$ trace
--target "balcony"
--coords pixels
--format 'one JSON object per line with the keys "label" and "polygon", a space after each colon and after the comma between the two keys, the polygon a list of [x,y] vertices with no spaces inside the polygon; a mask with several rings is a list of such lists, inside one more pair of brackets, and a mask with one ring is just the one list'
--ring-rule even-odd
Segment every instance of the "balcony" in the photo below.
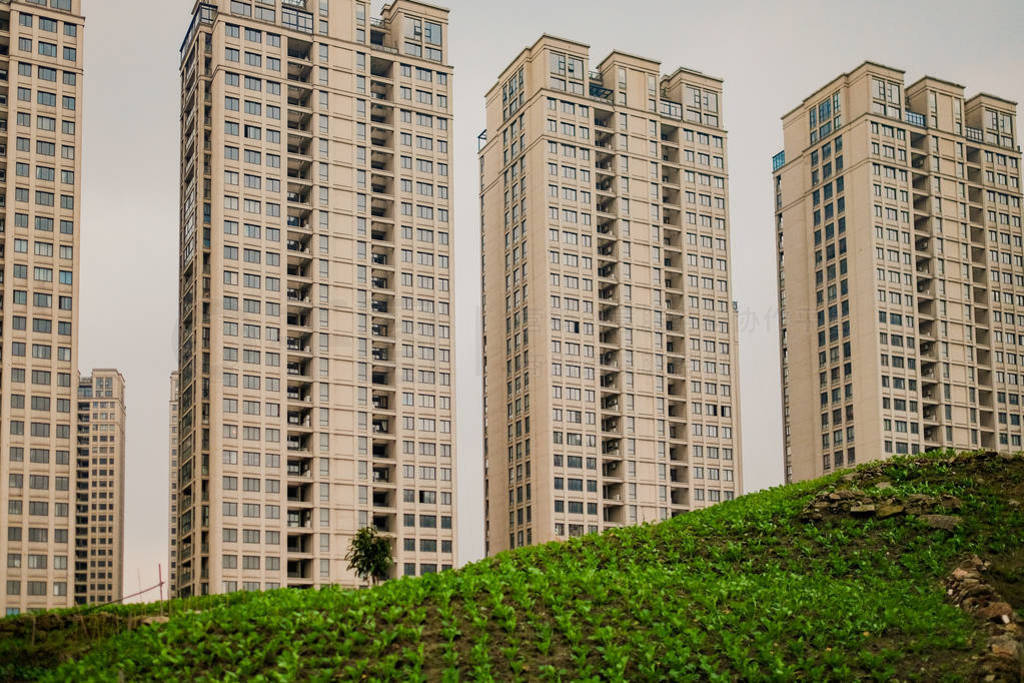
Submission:
{"label": "balcony", "polygon": [[311,158],[311,138],[297,135],[295,136],[289,135],[287,141],[287,150],[289,155],[294,156],[299,156],[307,158]]}
{"label": "balcony", "polygon": [[310,510],[303,510],[295,511],[289,510],[287,517],[287,527],[290,529],[311,529],[312,527]]}
{"label": "balcony", "polygon": [[301,388],[294,386],[289,386],[286,392],[286,396],[289,402],[296,402],[309,403],[311,402],[309,393]]}
{"label": "balcony", "polygon": [[311,351],[308,341],[308,338],[288,337],[286,341],[288,351],[293,352],[306,353],[310,353]]}
{"label": "balcony", "polygon": [[377,148],[389,148],[392,146],[393,132],[389,129],[379,127],[375,125],[371,127],[370,136],[372,145]]}
{"label": "balcony", "polygon": [[375,218],[380,219],[393,220],[393,201],[384,199],[374,196],[371,201],[371,215]]}
{"label": "balcony", "polygon": [[612,484],[607,484],[603,486],[602,497],[606,506],[611,505],[615,506],[623,504],[623,484],[619,483]]}
{"label": "balcony", "polygon": [[907,110],[905,114],[906,123],[923,128],[927,127],[925,115]]}
{"label": "balcony", "polygon": [[289,133],[297,133],[306,136],[312,136],[312,113],[295,110],[289,110],[288,115],[287,126]]}
{"label": "balcony", "polygon": [[370,85],[370,94],[373,99],[388,102],[392,102],[394,98],[393,97],[392,84],[373,79]]}
{"label": "balcony", "polygon": [[286,572],[288,580],[288,587],[310,586],[313,584],[312,571],[312,559],[307,559],[293,560],[289,559]]}
{"label": "balcony", "polygon": [[297,204],[308,205],[310,200],[310,194],[309,190],[302,191],[294,190],[296,191],[290,190],[286,193],[287,202],[291,204]]}
{"label": "balcony", "polygon": [[313,499],[312,484],[302,484],[294,485],[290,484],[287,488],[287,501],[290,503],[300,503],[313,504]]}
{"label": "balcony", "polygon": [[[289,59],[305,61],[311,61],[312,43],[306,41],[289,38],[288,43],[288,55]],[[283,5],[290,5],[305,10],[306,9],[306,0],[283,0]]]}
{"label": "balcony", "polygon": [[309,323],[309,320],[307,315],[299,313],[289,313],[286,318],[286,324],[290,327],[308,327]]}
{"label": "balcony", "polygon": [[378,171],[390,173],[393,172],[393,155],[387,150],[371,149],[370,163],[371,167],[374,171]]}
{"label": "balcony", "polygon": [[310,231],[310,225],[308,221],[309,212],[298,212],[299,215],[293,214],[293,210],[290,208],[286,221],[288,228],[298,231]]}
{"label": "balcony", "polygon": [[304,554],[312,554],[312,543],[311,536],[307,534],[297,534],[295,535],[289,535],[287,539],[286,551],[289,555]]}
{"label": "balcony", "polygon": [[287,77],[288,81],[295,83],[307,84],[311,84],[312,65],[295,61],[288,61]]}
{"label": "balcony", "polygon": [[298,428],[306,430],[311,429],[311,417],[308,411],[301,412],[289,412],[287,418],[287,423],[290,428]]}
{"label": "balcony", "polygon": [[393,195],[393,183],[391,177],[374,174],[371,177],[370,182],[372,193],[379,194]]}
{"label": "balcony", "polygon": [[380,19],[372,18],[371,20],[370,44],[376,49],[391,54],[398,54],[398,50],[393,46],[386,44],[386,40],[388,36],[386,30],[386,26]]}
{"label": "balcony", "polygon": [[288,288],[287,293],[287,298],[290,304],[302,304],[310,306],[312,305],[309,295],[309,288],[298,289]]}
{"label": "balcony", "polygon": [[391,532],[393,527],[393,520],[391,516],[387,515],[377,515],[375,514],[372,519],[372,523],[374,527],[378,532],[387,533]]}
{"label": "balcony", "polygon": [[598,82],[591,81],[589,84],[589,96],[592,98],[608,104],[612,103],[613,97],[613,91],[604,87]]}
{"label": "balcony", "polygon": [[289,479],[311,479],[311,461],[307,460],[297,460],[289,459],[286,472]]}
{"label": "balcony", "polygon": [[288,106],[292,108],[311,109],[311,97],[312,91],[309,89],[298,87],[294,85],[288,85],[287,100]]}
{"label": "balcony", "polygon": [[[286,273],[290,281],[291,280],[310,280],[310,270],[308,261],[296,263],[289,262],[286,267]],[[290,284],[301,284],[303,283],[293,282]]]}
{"label": "balcony", "polygon": [[308,369],[308,363],[302,362],[291,362],[287,364],[287,375],[290,377],[298,377],[309,378],[310,376]]}
{"label": "balcony", "polygon": [[662,99],[659,104],[659,111],[663,116],[677,120],[682,120],[682,104],[668,100]]}
{"label": "balcony", "polygon": [[289,240],[285,243],[289,251],[295,254],[310,254],[308,242],[301,242],[298,240]]}
{"label": "balcony", "polygon": [[622,479],[624,474],[623,469],[624,469],[621,465],[621,461],[613,461],[602,465],[602,474],[605,479]]}
{"label": "balcony", "polygon": [[375,509],[388,508],[394,508],[395,506],[393,499],[394,497],[394,492],[386,490],[374,490],[372,496],[372,505]]}
{"label": "balcony", "polygon": [[[376,77],[391,80],[393,76],[394,64],[392,60],[383,58],[376,56],[371,56],[370,65],[370,73]],[[384,26],[384,21],[374,18],[370,20],[372,26]]]}
{"label": "balcony", "polygon": [[287,187],[288,193],[297,193],[295,194],[309,193],[312,185],[311,174],[311,162],[299,159],[289,159],[287,175],[288,176]]}

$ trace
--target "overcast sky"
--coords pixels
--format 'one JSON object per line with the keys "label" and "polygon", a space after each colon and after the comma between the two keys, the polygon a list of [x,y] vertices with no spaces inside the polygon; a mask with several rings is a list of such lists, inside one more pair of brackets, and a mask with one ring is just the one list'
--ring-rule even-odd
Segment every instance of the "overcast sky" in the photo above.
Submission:
{"label": "overcast sky", "polygon": [[[460,563],[481,557],[483,550],[479,329],[479,241],[476,136],[484,127],[484,94],[507,63],[544,32],[590,44],[594,64],[614,48],[659,60],[667,73],[682,65],[725,79],[724,122],[728,132],[734,286],[741,313],[740,352],[744,486],[749,491],[780,483],[782,474],[780,401],[770,157],[781,148],[780,116],[830,79],[868,59],[906,70],[908,83],[926,74],[965,84],[969,95],[982,90],[1016,101],[1024,99],[1024,51],[1021,46],[1024,6],[1019,0],[911,0],[809,1],[719,0],[705,3],[653,0],[626,4],[604,0],[519,0],[513,4],[478,0],[451,0],[450,61],[454,68],[454,120],[457,322]],[[84,200],[81,256],[80,365],[84,373],[94,367],[118,367],[126,376],[128,421],[125,593],[155,584],[158,564],[166,564],[169,372],[175,367],[178,218],[179,102],[178,49],[189,22],[193,0],[85,0],[86,40]]]}

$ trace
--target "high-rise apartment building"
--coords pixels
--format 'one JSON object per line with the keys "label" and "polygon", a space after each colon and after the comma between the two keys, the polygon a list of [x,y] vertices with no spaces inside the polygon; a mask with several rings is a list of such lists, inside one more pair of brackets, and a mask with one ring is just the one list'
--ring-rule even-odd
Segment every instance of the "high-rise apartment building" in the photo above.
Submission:
{"label": "high-rise apartment building", "polygon": [[84,22],[78,0],[1,0],[0,13],[0,191],[6,199],[0,206],[0,262],[2,269],[2,363],[0,367],[0,584],[0,605],[8,615],[29,609],[65,607],[73,604],[76,538],[75,517],[84,513],[75,497],[74,447],[77,358],[79,224],[81,168],[81,111]]}
{"label": "high-rise apartment building", "polygon": [[736,313],[731,299],[726,134],[722,124],[722,81],[684,68],[663,77],[660,63],[615,51],[590,70],[586,45],[545,35],[508,65],[487,95],[487,128],[480,153],[484,315],[487,536],[488,553],[672,516],[734,497],[741,489]]}
{"label": "high-rise apartment building", "polygon": [[858,462],[939,448],[1020,448],[1024,344],[1024,232],[1021,227],[1020,151],[1017,144],[1015,103],[985,93],[966,98],[963,86],[927,76],[905,87],[903,71],[867,62],[816,91],[782,119],[786,147],[773,161],[780,302],[786,470],[787,481],[805,480]]}
{"label": "high-rise apartment building", "polygon": [[101,604],[121,600],[123,596],[124,520],[125,486],[125,439],[126,419],[124,378],[117,369],[95,369],[90,376],[79,377],[77,400],[77,419],[75,547],[75,567],[74,592],[75,604]]}
{"label": "high-rise apartment building", "polygon": [[221,0],[197,3],[181,51],[181,184],[177,595],[185,596],[248,589],[357,583],[344,558],[355,530],[371,525],[393,537],[397,574],[424,574],[454,566],[455,559],[453,360],[451,165],[451,67],[447,65],[447,11],[412,0],[396,0],[371,19],[368,2],[349,0]]}
{"label": "high-rise apartment building", "polygon": [[177,458],[178,448],[178,371],[172,371],[170,378],[169,419],[169,460],[168,541],[168,553],[166,578],[168,589],[167,595],[170,599],[176,597],[174,590],[177,576],[177,526],[178,504]]}

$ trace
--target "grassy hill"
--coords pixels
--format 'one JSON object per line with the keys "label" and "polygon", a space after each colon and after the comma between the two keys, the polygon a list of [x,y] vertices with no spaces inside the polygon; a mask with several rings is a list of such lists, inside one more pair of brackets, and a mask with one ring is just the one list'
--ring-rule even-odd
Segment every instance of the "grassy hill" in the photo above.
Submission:
{"label": "grassy hill", "polygon": [[[245,593],[150,605],[61,612],[0,620],[0,677],[61,681],[142,680],[580,680],[836,680],[869,679],[963,680],[993,672],[997,680],[1016,680],[1020,664],[987,653],[995,624],[952,604],[943,583],[960,562],[974,554],[992,563],[984,579],[1019,611],[1024,604],[1024,457],[977,454],[936,454],[869,465],[850,473],[755,494],[668,521],[515,551],[440,575],[391,581],[375,589]],[[141,616],[171,611],[168,623],[140,625]]]}

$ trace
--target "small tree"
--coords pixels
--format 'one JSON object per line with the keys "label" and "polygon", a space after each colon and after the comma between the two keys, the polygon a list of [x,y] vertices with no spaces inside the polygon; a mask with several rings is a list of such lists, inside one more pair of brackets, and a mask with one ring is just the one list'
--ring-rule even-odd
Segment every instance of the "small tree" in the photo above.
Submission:
{"label": "small tree", "polygon": [[388,578],[388,573],[393,561],[391,555],[391,545],[389,539],[379,534],[376,528],[369,526],[358,530],[351,542],[350,547],[345,559],[349,562],[348,568],[355,571],[362,580],[368,581],[373,585]]}

